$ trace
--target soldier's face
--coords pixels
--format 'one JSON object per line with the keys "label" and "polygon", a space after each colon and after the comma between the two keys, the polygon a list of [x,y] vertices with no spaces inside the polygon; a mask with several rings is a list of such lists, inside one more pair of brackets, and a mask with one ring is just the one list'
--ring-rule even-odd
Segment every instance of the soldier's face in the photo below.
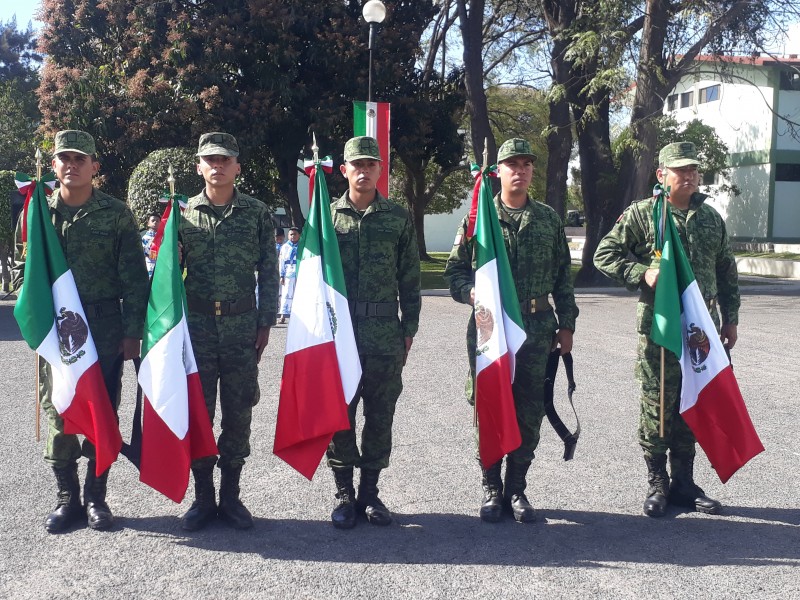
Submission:
{"label": "soldier's face", "polygon": [[375,190],[382,169],[380,161],[369,159],[359,159],[351,162],[347,162],[340,167],[341,173],[347,178],[350,189],[362,193],[368,193]]}
{"label": "soldier's face", "polygon": [[99,171],[99,163],[90,156],[77,152],[73,152],[68,151],[56,154],[52,161],[52,167],[55,174],[61,184],[67,188],[72,189],[82,188],[87,186],[91,186],[93,176]]}
{"label": "soldier's face", "polygon": [[670,167],[657,170],[657,177],[659,181],[665,188],[669,188],[671,197],[676,200],[682,202],[690,198],[692,194],[696,192],[698,188],[700,175],[697,165],[689,165],[681,167]]}
{"label": "soldier's face", "polygon": [[207,185],[218,187],[228,187],[234,184],[236,177],[241,173],[241,166],[238,162],[237,157],[218,155],[199,156],[199,163],[197,166],[197,171],[204,179]]}
{"label": "soldier's face", "polygon": [[527,191],[532,179],[533,171],[533,162],[529,157],[520,156],[510,158],[503,161],[498,165],[498,173],[503,191],[508,192],[516,192]]}

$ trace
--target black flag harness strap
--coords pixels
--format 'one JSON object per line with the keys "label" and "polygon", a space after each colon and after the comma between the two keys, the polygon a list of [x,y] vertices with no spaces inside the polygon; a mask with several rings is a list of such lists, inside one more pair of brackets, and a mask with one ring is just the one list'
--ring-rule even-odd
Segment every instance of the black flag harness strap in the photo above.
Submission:
{"label": "black flag harness strap", "polygon": [[[545,413],[551,425],[564,443],[564,461],[572,460],[581,429],[572,396],[576,388],[573,371],[573,359],[570,352],[562,356],[557,348],[549,354],[545,377]],[[576,420],[577,425],[574,434],[570,432],[556,412],[554,405],[554,385],[559,363],[559,357],[563,360],[568,383],[568,399]]]}
{"label": "black flag harness strap", "polygon": [[137,394],[133,420],[133,424],[130,443],[123,442],[121,453],[125,456],[139,469],[141,465],[142,435],[142,414],[143,394],[141,386],[138,385],[138,375],[141,364],[141,358],[135,358],[133,360],[137,377]]}

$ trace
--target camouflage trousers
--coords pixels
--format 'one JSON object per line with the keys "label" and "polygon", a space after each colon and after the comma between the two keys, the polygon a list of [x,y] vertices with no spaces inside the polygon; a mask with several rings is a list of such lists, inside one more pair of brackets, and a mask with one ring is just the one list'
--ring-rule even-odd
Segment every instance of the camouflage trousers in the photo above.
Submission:
{"label": "camouflage trousers", "polygon": [[[334,469],[357,467],[364,469],[383,469],[388,467],[392,446],[392,426],[397,401],[403,389],[402,379],[403,355],[360,355],[362,376],[359,388],[348,409],[350,429],[335,433],[327,451],[327,465]],[[361,435],[361,451],[359,452],[356,439],[356,415],[359,404],[363,406],[363,427]]]}
{"label": "camouflage trousers", "polygon": [[651,342],[647,335],[640,334],[635,371],[635,375],[641,386],[639,441],[647,457],[665,455],[668,449],[674,454],[686,457],[695,455],[695,437],[679,413],[682,378],[680,366],[675,356],[669,351],[665,351],[665,418],[664,437],[660,438],[660,367],[661,347]]}
{"label": "camouflage trousers", "polygon": [[[215,418],[218,389],[221,418],[221,432],[217,441],[220,468],[243,466],[250,453],[250,441],[252,409],[259,401],[260,392],[257,380],[258,373],[257,358],[254,339],[242,344],[219,344],[216,333],[193,328],[190,332],[207,410],[212,426]],[[211,456],[192,461],[194,467],[217,462],[217,457]]]}
{"label": "camouflage trousers", "polygon": [[[45,462],[56,468],[63,468],[76,461],[82,456],[91,459],[95,459],[95,449],[93,444],[86,439],[79,441],[78,435],[64,433],[64,422],[52,403],[52,377],[50,365],[41,356],[38,360],[39,374],[39,398],[47,419],[48,432],[44,455]],[[99,356],[99,363],[109,396],[116,413],[120,403],[123,366],[122,354]]]}
{"label": "camouflage trousers", "polygon": [[[507,461],[521,465],[529,465],[533,460],[540,438],[540,428],[545,415],[544,402],[544,387],[546,368],[552,342],[552,335],[536,335],[528,334],[527,340],[516,355],[515,378],[512,387],[518,424],[522,441],[520,447],[507,455]],[[467,402],[474,406],[474,375],[475,371],[474,336],[471,343],[468,329],[468,351],[470,367],[466,385]],[[478,458],[479,429],[475,427],[476,458]]]}

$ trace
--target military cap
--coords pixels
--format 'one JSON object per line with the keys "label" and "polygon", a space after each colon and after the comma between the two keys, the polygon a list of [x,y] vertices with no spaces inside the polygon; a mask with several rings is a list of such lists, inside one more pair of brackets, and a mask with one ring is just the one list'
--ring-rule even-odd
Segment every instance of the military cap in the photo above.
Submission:
{"label": "military cap", "polygon": [[529,157],[532,161],[536,161],[536,155],[532,153],[530,145],[528,141],[520,138],[513,138],[504,142],[499,149],[497,159],[498,163],[511,158],[519,156],[524,156]]}
{"label": "military cap", "polygon": [[382,161],[380,154],[377,141],[373,138],[368,136],[361,136],[352,138],[346,142],[344,150],[344,160],[348,162],[361,159],[368,159]]}
{"label": "military cap", "polygon": [[690,142],[676,142],[667,145],[660,150],[659,157],[659,165],[670,168],[676,168],[691,165],[698,165],[700,161],[698,160],[696,148],[694,144]]}
{"label": "military cap", "polygon": [[96,154],[96,148],[94,139],[89,133],[78,130],[62,130],[57,133],[55,137],[54,154],[65,152],[76,152],[82,154],[91,156]]}
{"label": "military cap", "polygon": [[215,155],[237,157],[239,156],[239,146],[234,136],[228,133],[216,132],[202,134],[199,140],[197,156],[206,156]]}

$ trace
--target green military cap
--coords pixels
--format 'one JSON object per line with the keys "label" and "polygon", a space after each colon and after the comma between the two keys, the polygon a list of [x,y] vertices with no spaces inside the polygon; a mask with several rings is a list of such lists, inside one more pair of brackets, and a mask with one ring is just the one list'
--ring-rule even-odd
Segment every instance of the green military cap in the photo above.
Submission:
{"label": "green military cap", "polygon": [[237,157],[239,156],[239,147],[235,137],[231,134],[219,132],[202,134],[199,140],[197,156],[206,156],[215,155]]}
{"label": "green military cap", "polygon": [[692,165],[698,165],[700,161],[698,160],[696,148],[694,144],[690,142],[675,142],[668,145],[661,149],[659,156],[659,165],[670,168],[674,168]]}
{"label": "green military cap", "polygon": [[498,150],[498,163],[511,158],[519,156],[524,156],[529,157],[532,161],[536,161],[536,155],[532,153],[530,145],[528,141],[520,138],[513,138],[504,142]]}
{"label": "green military cap", "polygon": [[91,156],[96,154],[96,148],[94,139],[89,133],[78,130],[63,130],[56,133],[55,140],[54,154],[65,152],[76,152],[82,154]]}
{"label": "green military cap", "polygon": [[376,139],[368,136],[361,136],[352,138],[346,142],[344,150],[344,160],[348,162],[361,159],[368,159],[382,161],[380,154],[377,141]]}

